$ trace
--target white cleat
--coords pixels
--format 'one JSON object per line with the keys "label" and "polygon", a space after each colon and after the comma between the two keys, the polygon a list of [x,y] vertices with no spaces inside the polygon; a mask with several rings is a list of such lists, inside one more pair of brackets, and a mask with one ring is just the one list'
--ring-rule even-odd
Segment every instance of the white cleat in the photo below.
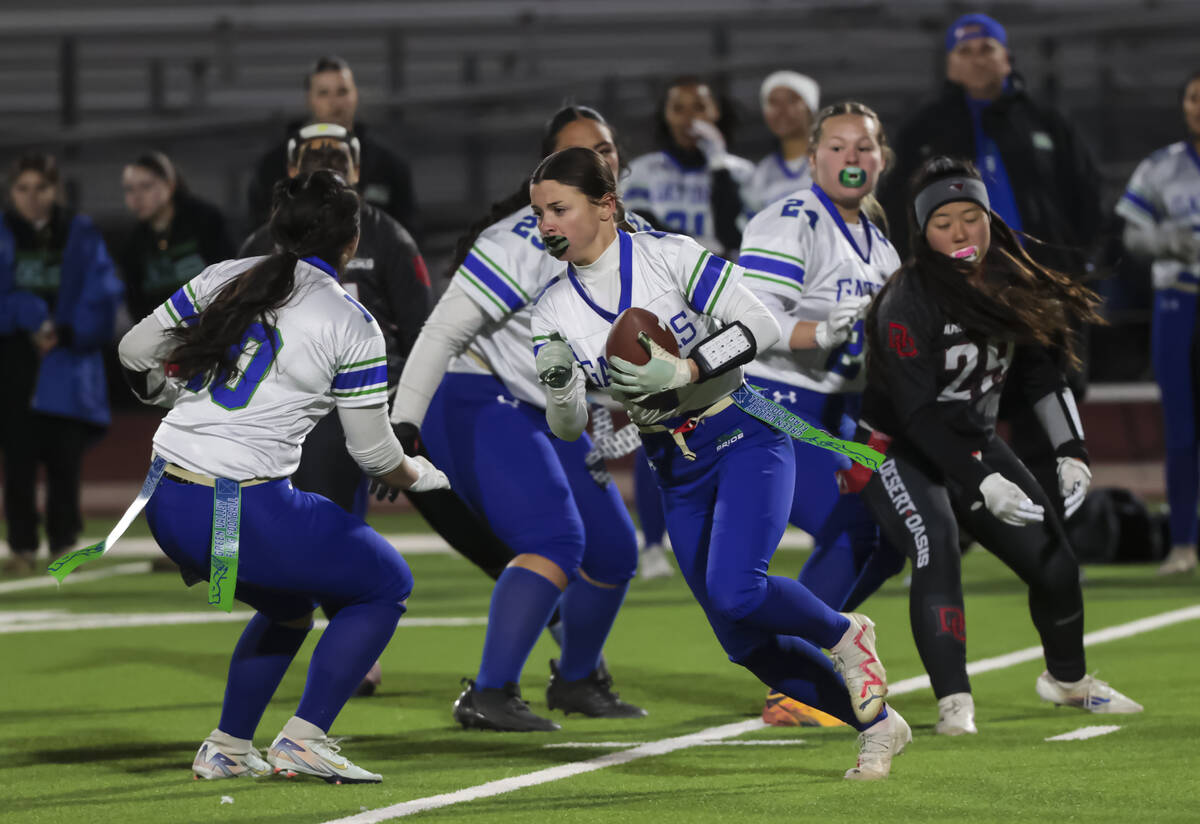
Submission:
{"label": "white cleat", "polygon": [[962,692],[948,695],[938,700],[939,719],[935,727],[935,733],[941,735],[956,736],[966,734],[976,734],[978,731],[974,721],[975,711],[972,693]]}
{"label": "white cleat", "polygon": [[830,650],[835,670],[843,675],[855,715],[861,723],[868,723],[881,711],[887,694],[886,672],[876,653],[874,622],[864,615],[853,613],[842,613],[850,620],[850,627],[835,647]]}
{"label": "white cleat", "polygon": [[860,733],[858,738],[860,750],[857,765],[846,772],[844,778],[848,780],[875,780],[884,779],[889,775],[893,758],[901,753],[912,740],[911,729],[905,720],[894,708],[888,707],[888,718],[878,722]]}
{"label": "white cleat", "polygon": [[1196,569],[1198,564],[1197,548],[1193,545],[1174,545],[1157,570],[1157,574],[1164,575],[1182,574]]}
{"label": "white cleat", "polygon": [[201,745],[192,766],[195,777],[212,780],[245,777],[260,777],[271,774],[271,767],[261,756],[258,750],[246,742],[233,738],[215,728]]}
{"label": "white cleat", "polygon": [[340,754],[340,746],[337,741],[326,736],[319,738],[293,738],[281,732],[268,750],[267,760],[277,774],[283,773],[290,777],[300,774],[314,775],[331,784],[378,783],[382,781],[381,775],[372,773],[357,766]]}
{"label": "white cleat", "polygon": [[1143,712],[1143,706],[1114,689],[1107,683],[1089,675],[1074,683],[1062,682],[1051,677],[1045,670],[1036,681],[1036,692],[1042,700],[1059,705],[1074,707],[1100,714],[1129,714]]}
{"label": "white cleat", "polygon": [[675,571],[669,559],[667,550],[660,544],[649,544],[641,550],[639,558],[639,576],[646,580],[671,577]]}

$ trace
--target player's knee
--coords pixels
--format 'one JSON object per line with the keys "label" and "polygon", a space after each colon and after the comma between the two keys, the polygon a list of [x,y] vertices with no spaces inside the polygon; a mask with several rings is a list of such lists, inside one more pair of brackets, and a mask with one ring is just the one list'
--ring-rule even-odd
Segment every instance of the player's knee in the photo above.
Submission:
{"label": "player's knee", "polygon": [[631,543],[629,547],[614,546],[612,552],[587,552],[579,566],[579,571],[588,578],[600,583],[615,586],[620,586],[632,580],[636,573],[638,558],[636,543]]}
{"label": "player's knee", "polygon": [[710,602],[714,611],[721,619],[732,622],[739,621],[759,607],[766,597],[767,583],[765,575],[754,575],[746,574],[738,575],[726,573],[722,574],[710,574],[706,582]]}

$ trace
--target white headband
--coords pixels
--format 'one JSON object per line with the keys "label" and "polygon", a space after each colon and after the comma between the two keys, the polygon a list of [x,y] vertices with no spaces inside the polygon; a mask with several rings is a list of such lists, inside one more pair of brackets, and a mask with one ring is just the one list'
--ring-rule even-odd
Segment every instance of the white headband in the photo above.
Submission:
{"label": "white headband", "polygon": [[765,106],[769,93],[775,88],[784,87],[796,92],[805,102],[811,113],[815,116],[819,110],[819,101],[820,95],[818,83],[809,76],[791,70],[781,70],[768,75],[764,80],[760,88],[760,105]]}

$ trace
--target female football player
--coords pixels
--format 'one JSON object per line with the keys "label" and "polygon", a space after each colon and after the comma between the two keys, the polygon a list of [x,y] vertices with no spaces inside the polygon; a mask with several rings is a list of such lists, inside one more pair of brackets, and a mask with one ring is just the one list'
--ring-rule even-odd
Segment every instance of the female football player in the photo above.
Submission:
{"label": "female football player", "polygon": [[[480,668],[453,706],[454,718],[465,727],[506,731],[556,730],[559,724],[532,712],[521,696],[518,681],[530,653],[558,604],[561,617],[562,656],[552,667],[546,702],[550,708],[597,717],[640,717],[645,711],[618,698],[599,656],[638,564],[636,533],[614,483],[594,480],[585,461],[591,441],[565,443],[550,436],[529,345],[531,305],[548,284],[563,273],[564,265],[545,253],[525,187],[493,208],[491,215],[459,242],[458,264],[452,282],[423,328],[406,366],[391,420],[400,427],[420,429],[420,438],[436,463],[447,472],[457,492],[517,554],[500,575],[493,592]],[[567,106],[550,119],[543,136],[542,156],[569,145],[597,151],[615,175],[620,160],[613,131],[596,111],[582,106]]]}
{"label": "female football player", "polygon": [[1186,81],[1180,97],[1188,138],[1157,151],[1138,165],[1116,210],[1127,221],[1123,239],[1129,250],[1152,258],[1155,291],[1152,345],[1155,375],[1161,389],[1166,441],[1166,481],[1171,549],[1159,570],[1162,575],[1186,572],[1197,567],[1197,501],[1200,494],[1200,434],[1196,410],[1197,372],[1197,292],[1200,281],[1200,71]]}
{"label": "female football player", "polygon": [[[1081,424],[1062,368],[1074,358],[1070,322],[1095,320],[1095,295],[1066,276],[1039,265],[1026,252],[1011,229],[990,209],[987,190],[972,164],[939,156],[926,162],[912,183],[909,215],[914,257],[887,281],[867,315],[868,371],[859,438],[875,442],[888,458],[867,482],[863,495],[886,537],[912,560],[910,619],[919,654],[931,679],[939,709],[938,734],[976,733],[968,676],[958,524],[1015,571],[1029,588],[1029,609],[1044,648],[1046,669],[1036,681],[1037,694],[1045,701],[1106,713],[1140,712],[1141,706],[1086,672],[1083,642],[1083,605],[1078,566],[1057,515],[1041,486],[995,432],[997,405],[1010,365],[1021,379],[1021,394],[1032,406],[1056,452],[1059,488],[1070,513],[1084,498],[1091,478]],[[849,477],[859,481],[863,473],[854,468]]]}
{"label": "female football player", "polygon": [[[533,340],[546,398],[546,418],[554,435],[571,442],[580,437],[587,419],[586,385],[611,392],[638,425],[663,492],[668,530],[678,565],[729,657],[784,694],[827,711],[863,731],[859,762],[847,778],[879,778],[889,773],[892,756],[912,737],[900,714],[886,710],[884,671],[874,651],[874,624],[864,616],[834,612],[797,581],[766,574],[768,562],[782,536],[790,505],[796,458],[785,434],[742,409],[773,405],[743,386],[741,366],[779,339],[780,328],[771,314],[740,281],[744,270],[709,253],[688,237],[652,232],[629,234],[619,226],[622,208],[611,169],[597,153],[576,147],[549,156],[531,175],[530,195],[548,253],[569,263],[566,275],[548,288],[533,310]],[[618,314],[631,307],[647,309],[671,327],[682,358],[643,338],[650,359],[642,366],[606,352],[606,340]],[[818,648],[831,649],[833,663]]]}
{"label": "female football player", "polygon": [[760,87],[760,103],[764,121],[777,142],[777,149],[757,163],[748,188],[748,206],[756,211],[781,198],[809,187],[812,182],[809,151],[814,120],[819,109],[819,86],[810,76],[782,69],[767,76]]}
{"label": "female football player", "polygon": [[655,125],[655,140],[660,150],[633,159],[621,186],[626,209],[644,216],[657,228],[689,235],[711,250],[737,250],[741,234],[739,224],[744,212],[742,189],[748,184],[754,168],[750,161],[729,153],[726,146],[732,122],[730,107],[723,107],[708,84],[696,77],[686,75],[671,82],[659,104]]}
{"label": "female football player", "polygon": [[[756,215],[746,227],[739,264],[747,268],[746,284],[773,313],[783,332],[781,339],[746,368],[750,382],[797,415],[845,438],[853,438],[865,376],[862,369],[864,346],[861,318],[872,296],[899,266],[899,258],[880,227],[867,216],[877,180],[886,167],[890,152],[878,116],[862,103],[846,102],[824,108],[816,119],[810,146],[813,185],[770,204]],[[858,495],[839,495],[836,473],[850,468],[847,457],[796,441],[796,478],[789,521],[813,537],[814,548],[800,575],[801,582],[835,609],[851,609],[903,566],[904,556],[879,546],[877,528]],[[763,715],[769,724],[792,725],[801,708],[772,694]],[[858,575],[864,574],[863,594],[854,594]]]}
{"label": "female football player", "polygon": [[[359,242],[359,197],[339,176],[325,170],[277,183],[270,227],[280,252],[269,256],[227,261],[207,268],[132,329],[120,343],[120,356],[134,390],[144,400],[171,408],[155,435],[153,474],[161,476],[147,507],[148,523],[159,546],[194,581],[210,579],[210,603],[228,605],[230,595],[257,609],[233,652],[220,722],[202,744],[192,767],[198,777],[227,778],[283,771],[315,775],[331,783],[379,782],[381,777],[351,763],[327,734],[335,718],[392,636],[412,588],[412,576],[402,556],[373,529],[326,498],[294,489],[288,478],[298,465],[303,439],[319,417],[337,408],[351,453],[367,473],[392,486],[418,491],[447,486],[446,477],[423,458],[407,458],[388,423],[385,342],[377,322],[340,287],[339,277]],[[251,742],[261,716],[310,629],[315,603],[324,607],[331,620],[314,650],[300,707],[272,743],[265,762]]]}

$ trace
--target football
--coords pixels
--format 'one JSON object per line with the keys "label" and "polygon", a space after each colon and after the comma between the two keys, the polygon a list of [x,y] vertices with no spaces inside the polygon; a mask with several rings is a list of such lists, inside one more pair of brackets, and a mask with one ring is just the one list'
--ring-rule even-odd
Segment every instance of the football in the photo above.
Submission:
{"label": "football", "polygon": [[637,338],[639,332],[646,332],[649,337],[673,355],[678,356],[679,350],[674,336],[661,319],[648,310],[637,307],[631,307],[618,315],[611,328],[606,341],[606,357],[610,359],[615,355],[636,365],[644,365],[649,361],[649,355]]}

